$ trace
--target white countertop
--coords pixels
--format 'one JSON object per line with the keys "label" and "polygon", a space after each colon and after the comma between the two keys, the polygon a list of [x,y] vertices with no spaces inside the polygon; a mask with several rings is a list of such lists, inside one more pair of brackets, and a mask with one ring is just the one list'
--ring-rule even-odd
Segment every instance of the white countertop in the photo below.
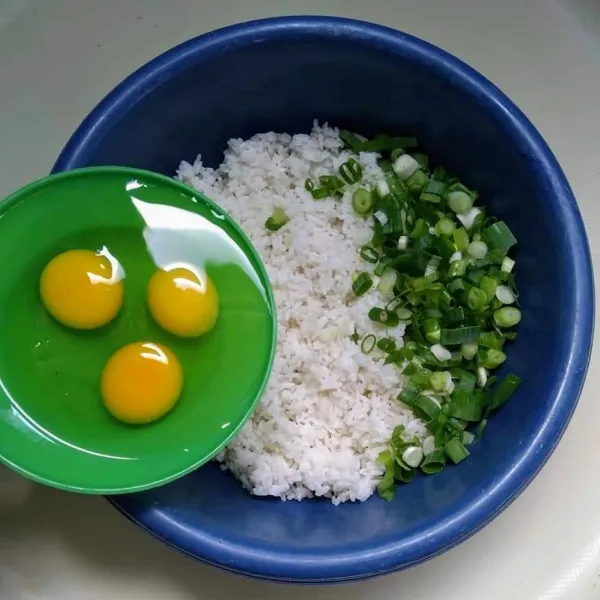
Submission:
{"label": "white countertop", "polygon": [[[336,14],[384,23],[422,37],[460,56],[499,85],[531,118],[556,153],[574,189],[588,229],[596,268],[600,263],[600,25],[600,4],[593,0],[215,0],[0,0],[0,197],[32,179],[46,174],[67,138],[87,112],[122,78],[152,57],[185,39],[236,21],[281,14]],[[71,495],[31,484],[0,467],[0,596],[1,600],[273,600],[284,594],[287,600],[402,600],[590,600],[600,598],[600,403],[595,392],[600,384],[600,356],[595,352],[582,399],[563,441],[543,471],[519,499],[487,528],[454,550],[419,567],[374,581],[330,588],[285,587],[242,579],[196,563],[159,543],[121,517],[102,498]]]}

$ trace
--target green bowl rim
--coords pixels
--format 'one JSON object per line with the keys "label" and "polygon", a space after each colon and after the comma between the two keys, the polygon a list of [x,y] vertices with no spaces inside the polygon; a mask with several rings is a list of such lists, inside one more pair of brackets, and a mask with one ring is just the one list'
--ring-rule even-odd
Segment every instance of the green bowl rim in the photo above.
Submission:
{"label": "green bowl rim", "polygon": [[[154,180],[161,184],[177,189],[186,194],[200,197],[205,205],[214,210],[225,215],[227,221],[246,244],[257,272],[265,288],[266,296],[271,315],[271,341],[268,362],[262,381],[254,401],[236,427],[231,430],[220,445],[206,458],[196,462],[175,474],[144,484],[123,488],[82,488],[58,482],[32,472],[5,458],[0,445],[0,462],[18,473],[35,482],[61,490],[93,495],[103,495],[139,492],[162,486],[188,474],[209,462],[236,436],[252,415],[263,396],[269,382],[276,354],[278,329],[276,304],[270,280],[263,262],[252,242],[235,220],[215,202],[197,190],[165,175],[141,169],[121,166],[94,166],[74,169],[46,176],[23,186],[0,201],[0,218],[20,202],[24,201],[23,197],[55,181],[93,174],[105,175],[114,173],[123,174]],[[15,407],[21,417],[30,423],[35,430],[39,428],[19,407]]]}

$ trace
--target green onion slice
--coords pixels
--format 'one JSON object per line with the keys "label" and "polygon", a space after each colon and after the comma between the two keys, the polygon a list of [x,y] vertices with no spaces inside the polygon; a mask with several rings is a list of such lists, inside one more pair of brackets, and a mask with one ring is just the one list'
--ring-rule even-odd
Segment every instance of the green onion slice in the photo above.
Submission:
{"label": "green onion slice", "polygon": [[275,207],[272,214],[265,222],[265,227],[270,231],[277,231],[286,224],[289,220],[289,218],[285,212],[281,207]]}
{"label": "green onion slice", "polygon": [[363,273],[358,274],[352,285],[353,293],[358,297],[362,296],[372,288],[373,282],[371,278],[368,273],[363,272]]}
{"label": "green onion slice", "polygon": [[379,254],[372,246],[368,245],[363,245],[360,250],[360,254],[361,258],[367,262],[374,264],[378,262],[379,258]]}
{"label": "green onion slice", "polygon": [[341,178],[348,184],[353,184],[357,183],[361,180],[362,176],[362,168],[360,164],[354,158],[350,158],[347,162],[343,163],[339,168],[339,173]]}
{"label": "green onion slice", "polygon": [[361,215],[368,213],[372,208],[374,204],[372,193],[364,187],[360,187],[353,192],[352,199],[352,205],[355,212]]}
{"label": "green onion slice", "polygon": [[396,349],[396,343],[393,339],[389,338],[381,338],[377,343],[377,347],[384,352],[388,354],[392,352]]}
{"label": "green onion slice", "polygon": [[506,375],[497,387],[492,397],[488,410],[491,411],[496,410],[510,399],[520,385],[522,380],[516,375],[511,373]]}
{"label": "green onion slice", "polygon": [[376,336],[372,334],[367,334],[363,339],[360,347],[363,354],[367,355],[371,353],[375,347],[377,341]]}
{"label": "green onion slice", "polygon": [[375,322],[379,323],[388,327],[396,327],[399,323],[399,318],[397,314],[393,312],[380,308],[374,307],[369,311],[368,315],[369,319]]}
{"label": "green onion slice", "polygon": [[440,450],[435,450],[435,451],[425,456],[420,466],[421,471],[426,475],[430,475],[438,473],[442,471],[446,465],[446,453]]}
{"label": "green onion slice", "polygon": [[456,464],[460,463],[462,461],[467,458],[470,454],[466,447],[462,444],[463,443],[459,440],[455,438],[448,441],[445,445],[445,449],[446,453],[451,460]]}
{"label": "green onion slice", "polygon": [[468,326],[453,329],[445,328],[441,330],[440,342],[443,346],[450,345],[460,345],[466,343],[471,343],[477,341],[480,333],[480,328],[477,326]]}

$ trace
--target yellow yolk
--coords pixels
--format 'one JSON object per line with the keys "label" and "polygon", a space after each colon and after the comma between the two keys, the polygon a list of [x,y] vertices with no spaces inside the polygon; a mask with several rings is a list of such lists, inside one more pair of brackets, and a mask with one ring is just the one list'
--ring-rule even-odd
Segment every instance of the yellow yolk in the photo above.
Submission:
{"label": "yellow yolk", "polygon": [[204,273],[197,274],[188,268],[179,267],[166,270],[158,270],[151,278],[148,289],[148,305],[150,312],[155,320],[162,328],[171,333],[183,337],[195,337],[205,334],[215,326],[219,312],[219,300],[217,291],[211,279]]}
{"label": "yellow yolk", "polygon": [[42,273],[40,281],[40,291],[42,302],[50,314],[64,325],[77,329],[95,329],[109,323],[118,313],[123,301],[123,286],[118,270],[118,263],[104,255],[87,250],[70,250],[57,256],[50,261]]}
{"label": "yellow yolk", "polygon": [[157,420],[171,410],[180,396],[183,384],[183,372],[179,361],[173,352],[164,346],[149,342],[136,342],[125,346],[117,351],[108,361],[102,374],[101,387],[102,398],[107,409],[118,420],[131,424],[143,424]]}

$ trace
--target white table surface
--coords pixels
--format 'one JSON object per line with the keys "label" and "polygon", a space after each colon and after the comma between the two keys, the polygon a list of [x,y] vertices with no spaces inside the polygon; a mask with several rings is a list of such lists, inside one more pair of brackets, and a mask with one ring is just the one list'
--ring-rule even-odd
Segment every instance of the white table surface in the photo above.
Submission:
{"label": "white table surface", "polygon": [[[600,4],[597,0],[39,0],[0,0],[0,196],[47,172],[65,141],[87,112],[111,87],[141,64],[179,42],[216,27],[252,18],[296,13],[336,14],[385,23],[424,38],[458,55],[497,83],[532,119],[556,153],[570,179],[586,221],[597,268],[600,243]],[[193,562],[151,538],[117,514],[102,498],[76,496],[32,485],[0,467],[0,599],[9,600],[274,600],[283,596],[288,600],[440,600],[590,600],[600,598],[600,405],[598,396],[600,358],[596,351],[578,409],[561,444],[545,468],[523,495],[487,528],[451,552],[414,569],[374,581],[331,588],[284,587],[239,578]]]}

